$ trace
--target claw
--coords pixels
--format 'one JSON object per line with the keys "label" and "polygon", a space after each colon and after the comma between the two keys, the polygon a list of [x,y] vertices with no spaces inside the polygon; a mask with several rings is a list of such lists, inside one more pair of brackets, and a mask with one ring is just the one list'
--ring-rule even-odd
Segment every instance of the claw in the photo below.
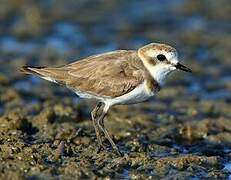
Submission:
{"label": "claw", "polygon": [[102,144],[98,144],[96,151],[98,153],[102,150],[107,150],[106,146],[105,146]]}
{"label": "claw", "polygon": [[123,157],[123,153],[120,151],[118,150],[120,149],[116,149],[116,151],[113,147],[114,150],[117,154],[118,155],[122,157]]}

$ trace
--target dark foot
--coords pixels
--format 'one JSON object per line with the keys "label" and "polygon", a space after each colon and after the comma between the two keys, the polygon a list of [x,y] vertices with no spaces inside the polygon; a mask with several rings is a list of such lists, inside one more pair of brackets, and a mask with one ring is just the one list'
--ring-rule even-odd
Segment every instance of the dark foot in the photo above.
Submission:
{"label": "dark foot", "polygon": [[[107,149],[105,145],[104,147],[103,143],[102,145],[98,145],[96,152],[98,153],[102,151],[107,151],[108,153],[108,147]],[[114,152],[118,155],[122,157],[123,157],[123,153],[118,150],[120,149],[116,148],[117,149],[113,148],[113,152]]]}
{"label": "dark foot", "polygon": [[113,149],[117,155],[121,156],[122,157],[123,157],[123,153],[121,152],[117,149]]}
{"label": "dark foot", "polygon": [[98,153],[103,150],[107,150],[106,146],[105,146],[101,143],[102,144],[98,144],[96,151]]}
{"label": "dark foot", "polygon": [[103,125],[99,124],[100,129],[103,131],[105,136],[109,142],[114,151],[119,155],[122,156],[122,153],[121,153],[116,145],[109,135],[109,134],[105,128],[101,126]]}

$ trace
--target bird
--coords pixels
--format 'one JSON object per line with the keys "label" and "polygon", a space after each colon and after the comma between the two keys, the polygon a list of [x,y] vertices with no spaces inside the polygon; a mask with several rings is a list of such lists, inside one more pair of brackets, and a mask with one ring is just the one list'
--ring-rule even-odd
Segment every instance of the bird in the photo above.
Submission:
{"label": "bird", "polygon": [[104,119],[111,107],[115,105],[128,105],[143,102],[156,95],[163,87],[168,76],[175,70],[181,70],[187,72],[192,72],[192,70],[179,62],[177,49],[169,45],[161,43],[151,43],[141,47],[136,50],[117,50],[87,57],[68,64],[57,67],[42,67],[24,66],[20,69],[24,73],[38,76],[46,80],[65,86],[76,93],[81,98],[96,99],[97,103],[91,113],[91,116],[93,123],[97,140],[98,141],[99,149],[105,149],[102,139],[102,135],[104,135],[111,145],[112,149],[117,153],[121,155],[121,153],[109,134],[108,130],[104,127]]}

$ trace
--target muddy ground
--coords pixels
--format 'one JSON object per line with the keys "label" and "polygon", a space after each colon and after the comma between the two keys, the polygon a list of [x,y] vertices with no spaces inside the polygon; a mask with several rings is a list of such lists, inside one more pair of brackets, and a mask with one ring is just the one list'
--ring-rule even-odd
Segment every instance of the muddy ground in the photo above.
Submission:
{"label": "muddy ground", "polygon": [[[231,7],[229,0],[207,0],[203,1],[177,0],[163,2],[150,0],[144,1],[101,0],[79,1],[62,1],[2,0],[0,7],[0,145],[0,179],[150,179],[228,179],[231,174],[231,64],[230,56],[231,48]],[[97,153],[97,144],[93,126],[90,117],[90,112],[96,102],[81,100],[68,90],[60,86],[36,78],[23,75],[18,71],[20,67],[27,64],[36,66],[43,65],[57,66],[94,54],[117,49],[135,49],[150,42],[164,42],[170,44],[178,49],[182,61],[193,69],[193,74],[178,72],[172,74],[166,85],[157,96],[145,103],[129,106],[116,106],[111,109],[106,120],[106,126],[122,153],[122,157],[115,154],[111,149],[108,143],[108,150]]]}

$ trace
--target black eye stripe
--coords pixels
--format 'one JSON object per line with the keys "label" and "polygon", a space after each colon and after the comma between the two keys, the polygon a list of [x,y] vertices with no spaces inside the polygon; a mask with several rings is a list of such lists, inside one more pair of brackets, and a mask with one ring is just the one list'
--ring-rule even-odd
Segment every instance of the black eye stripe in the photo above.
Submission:
{"label": "black eye stripe", "polygon": [[159,54],[158,56],[157,54],[157,58],[160,62],[161,61],[167,60],[166,59],[165,55],[161,54]]}

